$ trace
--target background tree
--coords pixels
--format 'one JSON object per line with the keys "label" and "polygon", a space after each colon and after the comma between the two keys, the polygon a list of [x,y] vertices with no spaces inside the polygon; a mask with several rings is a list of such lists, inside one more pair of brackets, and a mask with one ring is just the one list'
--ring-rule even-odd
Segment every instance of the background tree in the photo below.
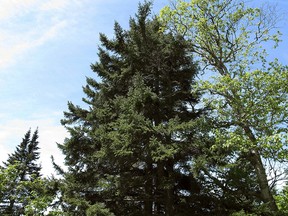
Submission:
{"label": "background tree", "polygon": [[[29,185],[25,186],[24,185],[29,182],[33,182],[40,178],[40,174],[41,166],[36,163],[39,158],[38,135],[38,130],[35,131],[31,138],[31,129],[25,135],[22,141],[16,148],[15,152],[10,155],[7,160],[4,164],[3,170],[7,170],[8,174],[7,179],[7,183],[2,187],[5,187],[5,193],[2,193],[2,203],[1,214],[14,215],[18,215],[24,212],[24,209],[28,202],[23,198],[30,196],[33,189]],[[8,170],[13,169],[13,173]]]}
{"label": "background tree", "polygon": [[261,199],[268,207],[270,211],[277,212],[278,209],[273,196],[273,189],[278,176],[279,172],[274,169],[287,160],[287,91],[287,85],[288,71],[286,66],[282,66],[276,59],[271,62],[267,62],[267,51],[263,48],[263,44],[268,41],[273,41],[277,47],[280,33],[271,33],[275,24],[275,15],[263,10],[246,6],[243,1],[225,0],[193,0],[188,2],[184,1],[178,1],[170,7],[165,7],[160,14],[163,26],[168,26],[176,32],[183,35],[190,43],[190,49],[196,56],[207,75],[214,71],[214,76],[198,85],[198,89],[208,94],[203,102],[208,104],[213,108],[216,122],[212,131],[217,143],[209,150],[214,151],[229,150],[224,160],[230,159],[230,167],[241,158],[249,162],[256,176]]}
{"label": "background tree", "polygon": [[[32,181],[18,181],[19,176],[19,169],[21,166],[16,161],[14,164],[9,166],[0,168],[0,213],[4,216],[17,215],[37,216],[43,215],[49,213],[49,215],[63,215],[61,211],[57,208],[53,208],[54,203],[57,197],[54,183],[51,179],[43,178],[36,178]],[[14,200],[14,205],[12,211],[8,206],[10,200]]]}
{"label": "background tree", "polygon": [[287,182],[286,184],[281,192],[282,193],[280,193],[276,196],[276,200],[281,213],[283,214],[281,215],[287,215],[288,213],[288,204],[287,206],[288,200],[288,191]]}
{"label": "background tree", "polygon": [[20,165],[21,167],[21,172],[19,177],[21,181],[26,180],[30,180],[34,178],[36,178],[40,176],[41,167],[37,162],[40,156],[38,144],[39,144],[38,139],[38,129],[36,129],[31,138],[31,130],[28,131],[25,135],[22,141],[16,148],[15,152],[8,156],[8,158],[6,162],[4,162],[5,167],[16,164],[16,163]]}
{"label": "background tree", "polygon": [[101,83],[92,78],[87,78],[87,85],[83,89],[86,95],[83,100],[90,106],[86,109],[70,104],[62,122],[68,130],[71,137],[59,146],[65,156],[65,162],[68,167],[68,172],[63,172],[64,178],[62,187],[64,210],[73,214],[84,215],[101,207],[103,211],[109,214],[105,207],[116,215],[186,215],[193,212],[197,215],[210,215],[213,201],[205,193],[200,178],[196,178],[190,168],[194,157],[200,154],[205,145],[211,145],[212,141],[206,138],[206,133],[201,127],[205,110],[196,109],[195,105],[199,102],[200,95],[192,93],[191,87],[198,70],[191,56],[187,54],[187,45],[185,40],[181,37],[174,36],[170,33],[160,32],[160,25],[157,19],[150,17],[151,3],[140,5],[136,18],[130,18],[130,30],[124,31],[117,22],[115,26],[115,39],[108,39],[104,34],[99,35],[102,45],[99,49],[99,61],[91,66],[93,71],[101,78]]}

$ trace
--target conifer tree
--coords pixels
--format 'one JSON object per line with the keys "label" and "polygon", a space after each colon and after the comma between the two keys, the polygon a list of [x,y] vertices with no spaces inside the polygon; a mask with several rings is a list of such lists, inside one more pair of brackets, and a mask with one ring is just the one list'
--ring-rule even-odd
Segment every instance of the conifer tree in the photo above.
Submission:
{"label": "conifer tree", "polygon": [[150,2],[140,5],[136,18],[130,18],[130,30],[123,30],[119,24],[115,22],[115,39],[109,39],[103,34],[99,35],[102,45],[99,49],[99,61],[91,66],[92,70],[101,78],[101,83],[92,78],[87,78],[87,84],[83,89],[87,97],[83,99],[89,106],[88,110],[68,102],[68,109],[62,122],[68,130],[71,136],[59,147],[66,157],[65,162],[68,167],[68,171],[64,173],[63,186],[62,190],[63,208],[71,214],[84,215],[96,206],[105,206],[116,215],[170,215],[181,214],[193,211],[199,215],[204,215],[205,211],[199,207],[200,199],[206,200],[205,205],[209,205],[209,198],[205,197],[200,183],[192,173],[190,167],[193,156],[199,154],[204,135],[199,132],[201,117],[205,110],[197,110],[195,106],[199,99],[199,94],[192,95],[191,86],[197,73],[197,67],[192,58],[187,54],[185,41],[180,37],[176,37],[169,33],[161,33],[158,21],[150,16],[151,6]]}
{"label": "conifer tree", "polygon": [[31,129],[27,132],[21,142],[16,148],[15,152],[10,155],[9,156],[6,162],[5,161],[3,169],[9,169],[13,166],[13,174],[11,178],[11,182],[5,186],[5,193],[1,195],[3,197],[1,206],[0,213],[4,215],[20,215],[24,210],[26,204],[25,197],[31,196],[31,192],[33,189],[31,185],[26,187],[25,186],[17,187],[20,185],[25,185],[25,182],[32,182],[40,178],[41,174],[40,175],[41,166],[36,162],[39,158],[38,135],[38,128],[31,137]]}
{"label": "conifer tree", "polygon": [[38,139],[38,129],[36,129],[31,138],[31,130],[28,130],[28,131],[25,135],[22,141],[16,148],[15,152],[8,156],[7,162],[4,162],[5,166],[7,166],[12,165],[16,163],[20,163],[22,167],[22,173],[20,177],[21,179],[22,180],[34,178],[40,176],[41,167],[37,162],[40,156],[38,144],[39,144]]}

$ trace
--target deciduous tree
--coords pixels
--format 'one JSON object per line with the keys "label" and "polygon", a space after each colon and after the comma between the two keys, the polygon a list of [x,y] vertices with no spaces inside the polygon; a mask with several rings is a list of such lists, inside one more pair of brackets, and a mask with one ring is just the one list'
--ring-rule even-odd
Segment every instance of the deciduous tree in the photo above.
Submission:
{"label": "deciduous tree", "polygon": [[[165,7],[160,14],[160,19],[165,27],[169,26],[175,32],[184,36],[190,43],[190,49],[197,57],[206,75],[213,74],[207,81],[203,81],[198,84],[198,90],[205,92],[207,96],[203,102],[208,104],[215,110],[214,114],[216,122],[212,131],[217,143],[211,147],[211,151],[229,149],[230,163],[244,157],[250,163],[257,178],[262,201],[268,206],[271,211],[276,213],[278,209],[273,196],[273,188],[277,175],[270,175],[271,164],[280,163],[287,160],[287,116],[288,88],[287,84],[288,76],[288,67],[280,64],[277,59],[268,62],[267,52],[263,47],[266,42],[273,41],[277,47],[280,32],[272,33],[275,25],[275,14],[270,14],[258,8],[248,7],[243,1],[225,0],[196,0],[186,1],[178,0],[170,7]],[[273,180],[269,181],[270,176]]]}

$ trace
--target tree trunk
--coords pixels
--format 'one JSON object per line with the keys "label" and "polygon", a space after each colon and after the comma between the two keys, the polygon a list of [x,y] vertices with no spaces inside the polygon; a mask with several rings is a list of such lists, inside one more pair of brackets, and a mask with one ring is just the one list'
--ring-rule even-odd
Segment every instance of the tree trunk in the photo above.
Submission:
{"label": "tree trunk", "polygon": [[270,209],[275,212],[278,211],[278,207],[277,206],[274,198],[271,192],[267,178],[266,172],[264,167],[260,156],[258,152],[252,150],[253,151],[250,151],[251,155],[250,157],[250,161],[253,166],[255,170],[260,188],[262,198],[264,203],[267,203]]}
{"label": "tree trunk", "polygon": [[146,216],[150,216],[152,215],[153,205],[152,197],[153,195],[153,177],[152,179],[153,168],[152,163],[150,163],[147,165],[146,180],[144,188],[145,186],[145,192],[144,209],[144,215]]}
{"label": "tree trunk", "polygon": [[13,215],[15,201],[16,200],[12,199],[11,198],[10,203],[9,205],[6,214],[7,212],[7,216],[9,214]]}
{"label": "tree trunk", "polygon": [[[274,212],[277,212],[278,210],[275,200],[271,192],[268,181],[265,169],[263,165],[261,157],[259,153],[256,149],[251,149],[250,152],[249,160],[254,168],[255,170],[260,189],[262,199],[264,203],[268,204],[269,208]],[[249,127],[243,127],[244,130],[246,134],[255,145],[257,141],[253,133]]]}
{"label": "tree trunk", "polygon": [[163,215],[163,206],[166,204],[164,203],[166,199],[164,191],[163,182],[165,178],[164,173],[164,166],[163,161],[158,161],[157,164],[157,172],[155,176],[155,195],[154,193],[155,199],[155,214],[158,215]]}
{"label": "tree trunk", "polygon": [[173,169],[173,164],[169,159],[166,164],[167,172],[167,177],[166,177],[169,183],[168,187],[165,190],[166,196],[165,211],[165,215],[168,216],[174,216],[174,202],[173,204],[174,196],[174,188]]}

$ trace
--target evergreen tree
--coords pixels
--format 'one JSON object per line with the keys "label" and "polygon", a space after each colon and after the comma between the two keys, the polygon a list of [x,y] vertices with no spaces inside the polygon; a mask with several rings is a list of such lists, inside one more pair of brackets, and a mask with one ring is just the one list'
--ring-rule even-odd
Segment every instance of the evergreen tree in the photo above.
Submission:
{"label": "evergreen tree", "polygon": [[130,29],[126,31],[121,28],[119,24],[115,22],[115,39],[108,39],[104,34],[99,35],[102,45],[99,49],[99,61],[91,66],[93,71],[101,78],[102,82],[98,82],[92,78],[87,78],[87,84],[83,89],[87,97],[83,99],[89,106],[88,110],[68,103],[69,110],[62,121],[70,133],[70,137],[58,147],[63,151],[68,171],[64,173],[62,193],[63,209],[73,215],[85,215],[96,206],[106,207],[116,215],[176,215],[186,215],[193,211],[197,215],[209,214],[209,198],[205,195],[199,179],[194,176],[190,168],[194,157],[201,153],[202,145],[209,145],[210,141],[206,139],[205,133],[200,133],[202,118],[205,110],[197,110],[194,106],[198,103],[199,95],[192,95],[191,85],[197,73],[197,67],[186,51],[186,42],[180,37],[176,37],[169,33],[160,33],[160,22],[150,16],[151,4],[147,3],[140,5],[136,18],[130,18]]}
{"label": "evergreen tree", "polygon": [[16,147],[16,151],[10,155],[9,156],[7,160],[7,162],[4,162],[5,166],[14,165],[12,164],[19,163],[22,167],[22,169],[20,177],[21,180],[27,180],[35,178],[40,176],[41,167],[37,162],[40,156],[38,144],[39,144],[38,139],[38,129],[36,129],[31,138],[31,130],[28,130],[28,131],[25,135],[21,143]]}
{"label": "evergreen tree", "polygon": [[[0,210],[1,214],[14,215],[18,215],[22,214],[27,203],[24,198],[30,196],[33,190],[32,186],[30,187],[27,183],[27,187],[23,186],[27,182],[32,182],[40,178],[40,174],[41,166],[36,162],[39,158],[38,135],[38,129],[36,129],[31,138],[31,129],[26,133],[22,141],[16,148],[15,152],[10,155],[9,156],[6,162],[5,161],[3,169],[7,169],[12,166],[14,170],[13,176],[11,178],[11,182],[5,186],[5,192],[2,196],[2,205]],[[21,188],[17,186],[22,185]]]}

